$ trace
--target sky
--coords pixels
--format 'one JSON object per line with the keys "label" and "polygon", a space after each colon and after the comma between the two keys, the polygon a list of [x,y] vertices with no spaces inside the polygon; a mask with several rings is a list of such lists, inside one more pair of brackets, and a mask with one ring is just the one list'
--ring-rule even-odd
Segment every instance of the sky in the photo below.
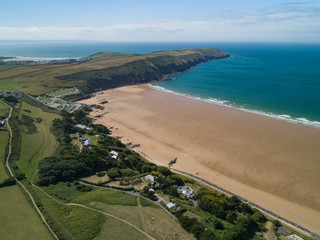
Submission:
{"label": "sky", "polygon": [[117,42],[242,42],[287,42],[320,43],[320,0],[307,1],[301,0],[296,1],[292,0],[249,0],[245,1],[237,0],[164,0],[159,1],[143,0],[5,0],[1,2],[0,15],[0,40],[91,40]]}

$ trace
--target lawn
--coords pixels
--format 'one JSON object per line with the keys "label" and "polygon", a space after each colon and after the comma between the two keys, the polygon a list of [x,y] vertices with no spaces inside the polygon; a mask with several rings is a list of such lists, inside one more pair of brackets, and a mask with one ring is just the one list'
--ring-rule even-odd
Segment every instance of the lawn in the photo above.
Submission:
{"label": "lawn", "polygon": [[35,211],[30,205],[21,191],[18,186],[12,186],[8,187],[0,188],[0,207],[1,211],[0,226],[0,233],[1,239],[11,240],[24,239],[40,240],[47,239],[52,239],[50,234],[38,216]]}
{"label": "lawn", "polygon": [[50,129],[52,125],[52,120],[59,117],[59,115],[53,113],[49,113],[42,111],[42,109],[33,106],[24,102],[23,102],[21,107],[20,118],[22,114],[29,117],[34,118],[32,119],[40,118],[42,119],[40,123],[33,121],[37,132],[30,134],[25,131],[22,131],[22,139],[21,146],[20,157],[18,161],[19,166],[29,179],[30,179],[38,168],[38,162],[42,159],[46,157],[51,156],[55,151],[58,144],[55,137],[51,132]]}
{"label": "lawn", "polygon": [[7,117],[7,116],[9,112],[9,108],[1,102],[0,103],[0,120],[2,116],[3,117]]}
{"label": "lawn", "polygon": [[42,207],[44,210],[44,214],[49,223],[52,228],[57,234],[60,239],[72,239],[83,240],[92,239],[97,236],[100,231],[103,224],[104,224],[105,218],[103,214],[95,212],[91,210],[76,206],[68,206],[62,203],[56,201],[50,198],[41,191],[34,187],[33,189],[37,196],[40,199]]}
{"label": "lawn", "polygon": [[1,141],[0,150],[0,157],[1,161],[0,166],[0,181],[1,183],[4,179],[8,178],[8,176],[5,170],[4,157],[5,150],[8,140],[8,132],[6,131],[0,131],[0,143]]}
{"label": "lawn", "polygon": [[7,78],[3,79],[0,79],[0,90],[13,91],[15,90],[15,86],[14,79],[12,78]]}
{"label": "lawn", "polygon": [[74,202],[75,202],[87,205],[93,202],[98,202],[107,204],[112,205],[137,206],[137,200],[135,196],[129,195],[124,193],[120,191],[109,191],[100,189],[96,189],[98,190],[95,190],[80,196],[75,199]]}

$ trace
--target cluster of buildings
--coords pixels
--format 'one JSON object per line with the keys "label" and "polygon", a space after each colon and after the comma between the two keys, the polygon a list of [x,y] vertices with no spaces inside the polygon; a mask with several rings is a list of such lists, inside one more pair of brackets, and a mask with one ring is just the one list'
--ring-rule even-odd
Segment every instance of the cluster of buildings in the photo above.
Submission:
{"label": "cluster of buildings", "polygon": [[22,96],[24,96],[22,92],[13,92],[9,93],[2,91],[4,92],[0,92],[0,96],[5,96],[3,97],[12,96],[16,98],[16,99],[20,99],[24,97]]}

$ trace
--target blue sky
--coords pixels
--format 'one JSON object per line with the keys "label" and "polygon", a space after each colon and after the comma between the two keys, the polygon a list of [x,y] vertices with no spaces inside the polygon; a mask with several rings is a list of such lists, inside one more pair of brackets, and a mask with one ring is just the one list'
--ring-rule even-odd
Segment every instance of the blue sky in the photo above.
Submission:
{"label": "blue sky", "polygon": [[151,1],[139,0],[59,0],[9,0],[1,2],[0,15],[0,40],[88,40],[119,41],[123,42],[138,41],[150,42],[155,41],[202,41],[206,42],[211,41],[296,42],[315,42],[320,43],[320,0],[300,1],[251,0],[247,1],[225,0],[192,0]]}

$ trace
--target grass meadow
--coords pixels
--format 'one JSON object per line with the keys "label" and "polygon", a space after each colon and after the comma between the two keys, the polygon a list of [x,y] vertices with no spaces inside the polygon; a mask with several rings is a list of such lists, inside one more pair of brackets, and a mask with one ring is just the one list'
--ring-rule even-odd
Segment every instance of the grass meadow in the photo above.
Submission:
{"label": "grass meadow", "polygon": [[15,89],[14,79],[12,78],[7,78],[3,79],[0,79],[0,90],[10,91],[14,91]]}
{"label": "grass meadow", "polygon": [[17,185],[12,186],[0,188],[0,207],[1,211],[0,224],[0,238],[8,240],[27,239],[38,240],[49,239],[53,239],[48,231],[35,211],[28,202],[23,194]]}
{"label": "grass meadow", "polygon": [[5,158],[4,153],[5,155],[5,149],[7,145],[9,135],[7,131],[0,131],[0,143],[1,141],[0,148],[0,157],[1,161],[0,166],[0,182],[1,182],[7,178],[8,178],[8,176],[5,170]]}
{"label": "grass meadow", "polygon": [[19,166],[29,179],[29,181],[38,168],[38,164],[40,160],[44,158],[52,155],[55,151],[58,143],[55,137],[51,132],[50,129],[52,125],[52,120],[59,117],[59,115],[53,113],[49,113],[42,111],[42,109],[33,106],[23,101],[20,113],[20,119],[22,114],[23,115],[34,119],[39,118],[43,119],[39,122],[33,121],[37,131],[30,134],[25,128],[22,132],[22,140],[21,144],[20,157],[18,161]]}

